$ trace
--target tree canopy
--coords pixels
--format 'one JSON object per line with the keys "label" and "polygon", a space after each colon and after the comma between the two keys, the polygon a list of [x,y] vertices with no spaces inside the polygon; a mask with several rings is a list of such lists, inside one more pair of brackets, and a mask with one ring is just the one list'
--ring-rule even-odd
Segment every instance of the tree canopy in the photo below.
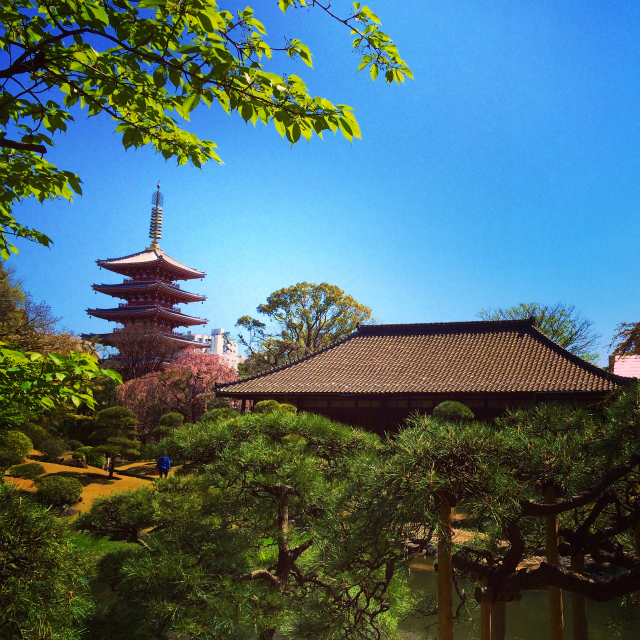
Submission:
{"label": "tree canopy", "polygon": [[[7,237],[13,235],[49,245],[52,240],[39,231],[25,227],[12,216],[14,204],[31,196],[43,200],[61,197],[71,200],[74,193],[81,193],[79,177],[44,160],[42,156],[53,144],[53,134],[67,130],[76,104],[91,116],[102,114],[113,120],[125,148],[151,145],[165,158],[200,166],[211,160],[220,161],[214,141],[202,139],[182,127],[197,106],[218,104],[229,114],[236,112],[247,122],[270,124],[292,144],[327,131],[340,132],[348,139],[361,136],[352,108],[312,95],[299,75],[272,73],[278,54],[300,59],[312,67],[312,52],[297,38],[286,38],[283,47],[271,47],[264,26],[249,6],[233,12],[221,9],[215,0],[188,0],[172,4],[159,0],[87,0],[79,4],[68,0],[19,0],[3,5],[0,15],[0,44],[6,62],[0,73],[0,256],[5,260],[15,248]],[[382,73],[387,82],[403,82],[411,73],[390,37],[381,30],[379,17],[366,6],[356,2],[348,15],[338,15],[329,2],[314,0],[278,0],[281,11],[301,7],[316,8],[352,34],[354,50],[360,54],[359,70],[368,68],[372,79]]]}
{"label": "tree canopy", "polygon": [[567,305],[560,303],[553,305],[544,305],[537,303],[521,303],[510,308],[483,309],[476,315],[483,320],[502,320],[535,318],[537,328],[548,337],[572,353],[590,362],[596,363],[599,356],[595,351],[598,347],[600,336],[595,330],[592,321],[586,318],[572,305]]}
{"label": "tree canopy", "polygon": [[246,331],[238,339],[250,353],[244,370],[249,374],[263,369],[287,363],[316,351],[352,333],[360,322],[372,321],[370,308],[363,305],[335,285],[302,282],[279,290],[269,295],[266,302],[257,306],[257,311],[268,319],[270,325],[246,315],[238,319],[236,326]]}

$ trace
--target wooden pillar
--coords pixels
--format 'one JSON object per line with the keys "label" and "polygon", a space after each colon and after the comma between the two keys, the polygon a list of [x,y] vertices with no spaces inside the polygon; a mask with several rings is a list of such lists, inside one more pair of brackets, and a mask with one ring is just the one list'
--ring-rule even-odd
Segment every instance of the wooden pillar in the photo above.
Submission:
{"label": "wooden pillar", "polygon": [[497,601],[490,604],[491,614],[491,640],[506,640],[506,602],[502,601]]}
{"label": "wooden pillar", "polygon": [[[574,640],[588,640],[587,609],[586,598],[584,594],[574,592],[572,595],[572,605],[573,637]],[[571,569],[574,573],[583,574],[585,570],[584,556],[583,554],[571,556]]]}
{"label": "wooden pillar", "polygon": [[453,640],[453,608],[452,585],[452,549],[451,541],[452,537],[451,526],[451,508],[449,500],[443,499],[440,506],[440,530],[438,544],[438,640]]}
{"label": "wooden pillar", "polygon": [[[481,612],[481,640],[492,640],[491,632],[492,628],[491,615],[491,603],[483,600],[480,604]],[[482,578],[481,583],[483,587],[487,586],[488,582],[487,578]]]}
{"label": "wooden pillar", "polygon": [[246,411],[246,406],[247,402],[246,398],[243,397],[241,401],[241,412],[243,415]]}
{"label": "wooden pillar", "polygon": [[[550,621],[550,640],[562,640],[564,624],[563,615],[563,606],[561,589],[550,585],[549,589]],[[557,514],[545,516],[546,550],[546,560],[548,564],[559,566]],[[545,490],[544,500],[546,504],[551,504],[555,503],[555,493],[553,485],[549,485]]]}

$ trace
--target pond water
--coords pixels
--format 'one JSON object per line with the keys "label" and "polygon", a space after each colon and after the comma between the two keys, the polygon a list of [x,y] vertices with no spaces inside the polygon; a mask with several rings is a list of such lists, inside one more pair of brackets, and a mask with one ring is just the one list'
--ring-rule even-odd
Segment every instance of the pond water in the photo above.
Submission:
{"label": "pond water", "polygon": [[[546,591],[524,592],[521,601],[506,604],[507,632],[507,640],[549,640],[548,621],[548,595]],[[640,635],[639,623],[635,621],[632,628],[623,630],[618,636],[608,624],[614,616],[619,616],[621,612],[620,602],[599,603],[588,601],[587,608],[589,635],[589,640],[637,640]],[[410,586],[415,589],[420,589],[430,596],[437,596],[437,575],[433,569],[433,558],[419,558],[411,565]],[[402,623],[403,635],[405,640],[437,639],[437,617],[432,617],[419,620],[411,618]],[[478,606],[471,614],[471,620],[454,626],[454,640],[479,640],[480,610]],[[564,636],[565,640],[572,640],[571,602],[571,593],[563,592],[565,627]],[[473,595],[476,584],[459,580],[459,588],[467,592],[467,606],[471,609],[476,605]],[[454,611],[460,602],[454,590]]]}

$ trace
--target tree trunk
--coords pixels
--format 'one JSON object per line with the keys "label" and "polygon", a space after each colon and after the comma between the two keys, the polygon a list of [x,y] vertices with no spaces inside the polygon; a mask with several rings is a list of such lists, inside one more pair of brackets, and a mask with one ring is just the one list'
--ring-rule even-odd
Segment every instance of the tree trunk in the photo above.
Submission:
{"label": "tree trunk", "polygon": [[[550,624],[550,640],[562,640],[564,624],[563,617],[563,605],[561,588],[549,586]],[[545,516],[546,550],[546,560],[548,564],[559,566],[557,515]],[[555,503],[555,496],[554,487],[551,485],[546,488],[544,498],[545,504],[551,504]]]}
{"label": "tree trunk", "polygon": [[453,613],[452,590],[452,559],[451,540],[452,536],[451,527],[451,507],[448,500],[443,499],[440,506],[440,530],[438,544],[438,640],[453,640]]}
{"label": "tree trunk", "polygon": [[[635,526],[634,531],[635,546],[635,550],[636,556],[640,556],[640,521],[638,521]],[[640,592],[638,592],[638,598],[639,610],[640,608]]]}
{"label": "tree trunk", "polygon": [[112,456],[109,459],[109,468],[108,466],[109,472],[109,479],[113,478],[115,467],[115,458],[116,457]]}

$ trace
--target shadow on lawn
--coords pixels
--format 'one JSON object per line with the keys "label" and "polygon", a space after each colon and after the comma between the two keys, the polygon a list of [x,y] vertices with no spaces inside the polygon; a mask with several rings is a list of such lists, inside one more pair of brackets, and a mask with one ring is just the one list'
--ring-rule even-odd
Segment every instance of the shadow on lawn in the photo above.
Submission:
{"label": "shadow on lawn", "polygon": [[95,484],[110,485],[123,479],[116,476],[109,478],[108,476],[90,473],[81,473],[73,471],[68,471],[60,471],[49,473],[46,476],[53,477],[75,478],[84,486]]}

